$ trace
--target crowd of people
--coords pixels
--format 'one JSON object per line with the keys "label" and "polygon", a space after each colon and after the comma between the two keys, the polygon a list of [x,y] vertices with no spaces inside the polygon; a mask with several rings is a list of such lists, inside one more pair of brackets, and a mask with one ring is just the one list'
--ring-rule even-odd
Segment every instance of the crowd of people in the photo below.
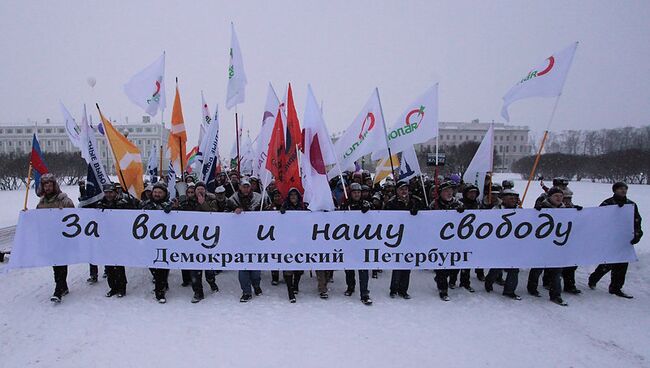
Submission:
{"label": "crowd of people", "polygon": [[[383,184],[374,184],[369,171],[344,173],[330,182],[334,202],[339,210],[367,212],[371,210],[387,210],[408,211],[413,215],[425,210],[466,210],[517,209],[521,203],[513,181],[505,180],[500,184],[490,182],[483,188],[463,183],[458,175],[433,180],[416,177],[408,181],[383,180]],[[300,191],[293,187],[284,199],[272,180],[264,189],[260,180],[254,176],[242,177],[234,170],[227,174],[222,172],[209,184],[195,180],[192,175],[186,175],[182,186],[184,193],[175,192],[170,201],[170,190],[176,190],[177,184],[170,188],[163,181],[147,184],[139,200],[125,192],[118,183],[105,185],[103,198],[95,203],[85,201],[84,185],[80,185],[80,198],[85,207],[104,209],[129,209],[225,212],[261,211],[308,211],[308,204],[304,202]],[[577,267],[531,269],[526,284],[527,293],[534,297],[540,297],[539,280],[541,275],[543,289],[548,289],[550,300],[559,305],[568,305],[562,298],[561,293],[580,294],[581,290],[576,287],[575,275]],[[503,287],[502,295],[513,300],[522,300],[517,293],[519,268],[474,270],[475,276],[488,292],[492,292],[495,284]],[[573,203],[573,193],[566,178],[555,178],[551,188],[542,185],[543,192],[536,201],[535,208],[572,208],[580,211],[582,207]],[[450,301],[449,290],[459,287],[471,293],[476,291],[471,285],[471,269],[436,269],[434,280],[441,300]],[[589,277],[588,286],[593,290],[601,278],[611,271],[609,293],[624,298],[633,298],[623,291],[628,263],[600,264]],[[55,208],[74,207],[73,202],[60,188],[54,175],[46,174],[42,178],[37,192],[40,198],[37,208]],[[191,286],[194,292],[191,303],[200,302],[205,296],[202,280],[204,276],[212,292],[218,292],[217,270],[182,270],[182,287]],[[344,296],[352,296],[358,287],[361,302],[370,306],[369,278],[379,278],[380,270],[344,270],[347,288]],[[600,206],[634,204],[634,231],[631,235],[631,244],[637,244],[642,237],[641,218],[636,204],[627,198],[628,185],[619,181],[612,186],[613,195],[602,202]],[[237,273],[242,293],[240,301],[247,302],[263,293],[261,285],[261,271],[243,270]],[[110,265],[104,268],[109,288],[106,297],[122,297],[126,295],[127,280],[124,266]],[[392,270],[389,290],[389,297],[409,299],[410,270]],[[156,300],[165,304],[170,269],[150,268]],[[295,303],[304,270],[282,271],[289,302]],[[67,279],[67,266],[54,266],[55,290],[50,300],[58,303],[68,292]],[[328,285],[332,279],[334,271],[320,271],[316,272],[318,294],[323,300],[329,297]],[[89,283],[98,283],[98,266],[90,265]],[[271,271],[271,285],[280,284],[280,271]],[[479,201],[481,190],[486,194]]]}

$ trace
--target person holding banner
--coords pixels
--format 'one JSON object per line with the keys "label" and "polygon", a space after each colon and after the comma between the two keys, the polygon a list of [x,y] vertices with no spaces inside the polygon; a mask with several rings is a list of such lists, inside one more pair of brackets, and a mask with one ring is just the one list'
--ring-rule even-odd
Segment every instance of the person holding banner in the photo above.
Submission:
{"label": "person holding banner", "polygon": [[[450,181],[446,181],[439,186],[439,194],[437,199],[437,203],[433,202],[430,205],[430,209],[435,210],[456,210],[459,212],[465,211],[463,205],[454,195],[454,183]],[[449,301],[450,299],[448,295],[449,283],[452,273],[456,270],[444,269],[435,270],[435,280],[438,290],[440,299],[444,301]],[[469,268],[461,273],[461,285],[471,292],[475,292],[474,291],[469,284]]]}
{"label": "person holding banner", "polygon": [[[530,270],[527,286],[528,293],[533,296],[537,297],[541,297],[541,296],[537,289],[539,282],[539,278],[542,272],[546,273],[549,281],[549,297],[552,302],[561,306],[565,306],[569,305],[561,298],[561,274],[562,268],[534,268]],[[547,198],[538,205],[535,206],[535,209],[540,210],[543,208],[564,208],[563,197],[563,190],[558,187],[552,187],[547,194]]]}
{"label": "person holding banner", "polygon": [[[348,201],[338,208],[342,210],[360,211],[363,213],[367,213],[373,206],[367,201],[362,199],[362,188],[363,186],[355,182],[350,185],[350,196]],[[360,297],[361,302],[365,305],[371,305],[372,301],[369,296],[368,284],[369,280],[369,273],[367,269],[365,270],[358,270],[359,279]],[[347,288],[344,295],[349,296],[353,295],[356,284],[355,275],[355,270],[345,270],[346,282]]]}
{"label": "person holding banner", "polygon": [[[160,181],[153,185],[152,194],[152,199],[141,203],[140,208],[146,210],[162,210],[168,213],[171,211],[171,205],[168,201],[169,193],[167,187],[164,183]],[[154,282],[155,286],[154,291],[156,300],[162,304],[166,303],[165,293],[169,288],[168,283],[169,269],[149,268],[154,278]]]}
{"label": "person holding banner", "polygon": [[[628,263],[615,263],[613,264],[600,264],[596,269],[589,277],[588,285],[592,290],[596,288],[597,282],[606,274],[611,271],[611,280],[609,288],[609,293],[620,297],[630,299],[634,297],[623,292],[622,288],[625,282],[626,273],[628,267]],[[613,196],[603,201],[600,206],[608,206],[615,205],[622,207],[626,204],[630,204],[634,206],[634,218],[633,237],[631,241],[632,246],[638,243],[643,235],[641,223],[642,219],[638,210],[637,204],[627,198],[628,185],[623,182],[618,182],[612,185]]]}
{"label": "person holding banner", "polygon": [[[386,210],[393,210],[409,211],[411,215],[417,215],[418,211],[424,208],[423,200],[418,197],[411,195],[409,191],[409,183],[405,181],[401,181],[397,184],[396,191],[396,195],[386,203]],[[400,270],[397,269],[392,271],[389,297],[394,298],[398,295],[405,299],[410,299],[411,297],[408,293],[408,289],[410,281],[410,269]]]}
{"label": "person holding banner", "polygon": [[[521,297],[515,293],[518,283],[518,278],[519,268],[500,269],[494,268],[489,270],[485,278],[485,289],[489,294],[493,289],[493,285],[505,270],[506,276],[504,286],[503,295],[514,300],[521,300]],[[511,209],[513,210],[518,208],[519,200],[519,194],[512,189],[504,189],[501,196],[502,203],[499,209]]]}
{"label": "person holding banner", "polygon": [[[41,197],[37,205],[36,209],[75,208],[74,204],[70,198],[66,194],[62,192],[55,176],[51,172],[41,176],[40,182],[37,191],[37,195]],[[67,295],[69,291],[67,284],[67,265],[57,265],[53,267],[55,286],[55,290],[50,300],[57,303],[61,302],[63,296]]]}
{"label": "person holding banner", "polygon": [[[117,295],[118,299],[126,295],[126,290],[127,280],[124,266],[116,266],[106,265],[105,268],[107,276],[107,281],[110,289],[105,296],[110,297]],[[116,192],[114,184],[105,184],[103,187],[104,196],[101,201],[97,204],[97,208],[104,209],[126,209],[131,208],[125,199],[119,199]]]}
{"label": "person holding banner", "polygon": [[[280,213],[284,214],[288,211],[307,211],[307,204],[302,200],[302,196],[297,188],[290,188],[286,199],[280,209]],[[285,270],[283,273],[283,277],[287,286],[288,296],[290,303],[296,303],[296,295],[299,291],[299,284],[301,277],[305,272],[301,270]],[[326,285],[328,280],[322,276],[318,276],[319,290],[322,281]]]}
{"label": "person holding banner", "polygon": [[[232,195],[228,200],[229,207],[234,209],[235,214],[240,214],[246,211],[260,211],[262,198],[260,194],[252,191],[250,183],[248,179],[244,178],[239,184],[239,190]],[[240,302],[249,302],[252,298],[251,286],[256,296],[263,295],[260,285],[261,277],[261,271],[257,270],[240,270],[238,274],[239,281],[242,292]],[[236,180],[240,177],[232,174],[237,172],[231,172],[231,181],[234,185]]]}

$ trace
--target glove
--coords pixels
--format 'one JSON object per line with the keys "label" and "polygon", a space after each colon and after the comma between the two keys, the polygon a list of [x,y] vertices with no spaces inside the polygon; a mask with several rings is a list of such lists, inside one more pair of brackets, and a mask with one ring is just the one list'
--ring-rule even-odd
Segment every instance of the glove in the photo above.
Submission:
{"label": "glove", "polygon": [[367,213],[370,209],[371,208],[367,206],[363,206],[361,210],[362,213]]}
{"label": "glove", "polygon": [[583,207],[578,205],[574,205],[574,207],[577,211],[581,211],[583,208]]}
{"label": "glove", "polygon": [[418,211],[416,208],[412,208],[411,210],[410,208],[410,214],[414,216],[417,215]]}
{"label": "glove", "polygon": [[286,209],[285,208],[281,208],[280,211],[281,214],[285,214],[286,213]]}
{"label": "glove", "polygon": [[465,209],[462,207],[460,207],[455,210],[459,213],[463,213]]}
{"label": "glove", "polygon": [[641,237],[639,235],[635,235],[633,239],[632,239],[630,243],[633,245],[634,245],[640,242]]}
{"label": "glove", "polygon": [[164,209],[164,211],[167,215],[168,214],[171,212],[171,208],[170,206],[166,206]]}
{"label": "glove", "polygon": [[624,205],[624,203],[618,203],[618,205],[617,203],[618,207],[623,207]]}
{"label": "glove", "polygon": [[534,207],[537,211],[541,211],[541,207]]}

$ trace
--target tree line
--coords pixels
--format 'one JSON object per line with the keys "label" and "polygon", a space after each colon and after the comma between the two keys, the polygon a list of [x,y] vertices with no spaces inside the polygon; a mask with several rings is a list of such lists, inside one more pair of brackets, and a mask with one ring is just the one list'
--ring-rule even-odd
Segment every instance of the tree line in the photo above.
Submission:
{"label": "tree line", "polygon": [[[650,184],[647,177],[650,170],[650,143],[642,148],[632,148],[607,152],[602,154],[594,155],[559,153],[548,153],[541,155],[536,172],[538,176],[549,179],[562,176],[574,180],[590,179],[594,181],[601,181],[610,182],[623,181],[630,184]],[[528,178],[536,156],[531,154],[515,162],[512,167],[513,172],[519,174],[524,178]]]}
{"label": "tree line", "polygon": [[[74,153],[43,153],[43,157],[49,171],[55,174],[64,185],[74,185],[78,183],[79,179],[87,177],[87,165],[79,152]],[[0,162],[3,162],[0,166],[0,190],[16,190],[26,185],[29,165],[29,154],[23,154],[11,153],[9,154],[0,154]]]}

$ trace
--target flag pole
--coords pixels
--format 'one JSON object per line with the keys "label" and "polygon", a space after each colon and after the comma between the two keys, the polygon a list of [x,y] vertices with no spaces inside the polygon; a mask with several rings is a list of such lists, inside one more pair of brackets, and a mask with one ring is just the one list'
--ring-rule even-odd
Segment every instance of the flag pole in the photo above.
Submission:
{"label": "flag pole", "polygon": [[384,117],[382,103],[381,105],[381,100],[379,94],[377,86],[376,88],[376,92],[378,99],[380,109],[380,113],[381,113],[385,139],[387,147],[391,169],[391,174],[394,180],[397,179],[395,176],[394,166],[392,160],[392,154],[389,143],[387,130]]}
{"label": "flag pole", "polygon": [[235,112],[236,132],[236,140],[237,160],[237,170],[239,175],[241,176],[240,167],[240,142],[239,131],[238,116],[237,105],[235,105]]}
{"label": "flag pole", "polygon": [[547,138],[550,127],[555,115],[559,100],[561,95],[558,95],[555,100],[554,106],[552,111],[545,131],[532,168],[527,182],[526,187],[520,202],[519,207],[522,208],[525,199],[531,182],[532,181],[537,167],[541,156],[541,153],[544,147],[545,142]]}
{"label": "flag pole", "polygon": [[31,159],[30,159],[28,171],[28,176],[27,180],[25,197],[24,202],[24,210],[27,210],[27,205],[29,190],[31,182],[32,166],[33,168],[32,164]]}
{"label": "flag pole", "polygon": [[161,137],[159,156],[160,156],[159,163],[160,163],[159,168],[160,177],[162,178],[163,174],[163,156],[162,152],[163,152],[164,131],[164,122],[163,117],[164,113],[164,109],[161,109],[161,130],[160,139]]}
{"label": "flag pole", "polygon": [[434,209],[438,209],[438,197],[439,181],[438,177],[439,173],[439,135],[440,134],[436,135],[435,155],[435,159],[434,182],[434,194],[433,198],[434,204]]}
{"label": "flag pole", "polygon": [[262,193],[262,197],[260,205],[260,211],[262,211],[263,210],[264,200],[266,192],[266,183],[268,182],[269,176],[269,172],[267,169],[266,172],[264,180],[262,183],[262,187],[261,189]]}
{"label": "flag pole", "polygon": [[[423,178],[422,172],[420,172],[420,179],[423,191],[423,193],[425,201],[427,208],[429,207],[429,203],[428,198],[426,191],[426,189]],[[416,158],[417,160],[417,156],[416,154]]]}

